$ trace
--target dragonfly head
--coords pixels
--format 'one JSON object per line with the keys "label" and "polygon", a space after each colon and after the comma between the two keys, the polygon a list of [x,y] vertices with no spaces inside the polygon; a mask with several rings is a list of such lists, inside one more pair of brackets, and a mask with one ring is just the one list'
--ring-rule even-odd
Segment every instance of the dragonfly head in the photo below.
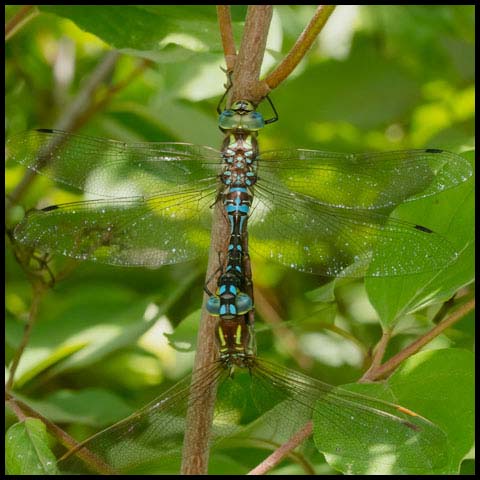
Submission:
{"label": "dragonfly head", "polygon": [[236,131],[240,130],[243,131],[256,132],[265,126],[265,122],[261,113],[257,112],[254,105],[249,101],[243,99],[232,104],[231,108],[225,110],[220,114],[219,121],[219,128],[224,132],[232,130]]}

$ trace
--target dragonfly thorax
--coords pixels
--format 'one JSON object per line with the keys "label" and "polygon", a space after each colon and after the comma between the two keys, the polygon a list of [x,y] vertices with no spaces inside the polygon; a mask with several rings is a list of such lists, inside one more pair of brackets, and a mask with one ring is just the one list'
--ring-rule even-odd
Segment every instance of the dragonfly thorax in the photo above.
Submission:
{"label": "dragonfly thorax", "polygon": [[236,366],[243,368],[250,368],[255,357],[255,347],[254,336],[249,325],[246,324],[243,317],[237,317],[233,320],[219,320],[216,331],[216,338],[218,343],[220,355],[219,360],[226,368],[232,368]]}
{"label": "dragonfly thorax", "polygon": [[231,133],[225,137],[222,150],[222,155],[224,163],[223,171],[221,175],[222,182],[227,186],[253,186],[256,182],[256,164],[255,160],[258,153],[257,141],[251,133],[240,132],[242,133]]}

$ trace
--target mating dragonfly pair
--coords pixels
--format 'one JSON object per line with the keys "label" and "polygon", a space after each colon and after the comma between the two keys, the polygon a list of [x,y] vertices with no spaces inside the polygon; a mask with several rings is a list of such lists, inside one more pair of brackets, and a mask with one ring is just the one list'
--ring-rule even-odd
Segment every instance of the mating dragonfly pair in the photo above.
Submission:
{"label": "mating dragonfly pair", "polygon": [[[12,138],[6,147],[11,158],[37,172],[101,198],[52,207],[29,213],[13,234],[18,241],[43,250],[114,265],[155,267],[192,259],[206,250],[212,203],[221,200],[230,230],[230,240],[217,294],[212,294],[206,308],[219,319],[217,330],[221,358],[198,376],[191,386],[185,380],[133,416],[99,434],[66,457],[62,464],[68,466],[74,453],[85,460],[92,453],[116,471],[131,472],[145,461],[180,458],[187,400],[199,400],[206,389],[222,378],[219,391],[232,400],[250,396],[260,415],[272,418],[277,414],[295,410],[294,418],[319,416],[324,427],[330,425],[339,437],[325,435],[316,448],[325,453],[347,456],[352,463],[363,461],[365,438],[351,438],[352,425],[366,426],[378,444],[389,445],[396,461],[407,470],[419,465],[419,453],[426,466],[434,470],[437,461],[445,461],[445,440],[443,432],[427,420],[399,406],[350,393],[257,358],[252,346],[254,331],[246,316],[254,304],[246,292],[244,239],[247,224],[253,250],[297,270],[329,276],[394,276],[435,270],[456,260],[455,248],[429,228],[394,219],[389,216],[397,205],[444,191],[465,181],[472,174],[468,163],[459,155],[436,149],[353,155],[296,149],[276,150],[259,154],[256,138],[265,121],[249,102],[241,101],[220,115],[220,128],[226,133],[222,152],[196,145],[172,143],[146,143],[130,144],[49,130],[37,130]],[[241,396],[230,376],[231,366],[248,367],[250,384]],[[219,406],[211,440],[245,431],[235,425],[215,424],[216,419],[230,417]]]}

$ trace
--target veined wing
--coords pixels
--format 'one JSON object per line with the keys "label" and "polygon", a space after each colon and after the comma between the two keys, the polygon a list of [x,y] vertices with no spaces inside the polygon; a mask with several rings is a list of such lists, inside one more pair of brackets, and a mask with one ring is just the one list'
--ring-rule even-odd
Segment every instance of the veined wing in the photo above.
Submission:
{"label": "veined wing", "polygon": [[211,148],[182,143],[126,143],[108,139],[77,135],[57,130],[32,130],[12,136],[6,143],[7,154],[12,160],[56,181],[83,191],[103,197],[113,197],[150,196],[159,194],[177,186],[216,176],[221,160],[220,153]]}
{"label": "veined wing", "polygon": [[[201,400],[218,386],[217,399],[210,438],[213,456],[229,445],[229,439],[247,441],[252,438],[271,445],[280,444],[286,441],[310,420],[314,420],[324,438],[316,444],[319,451],[341,456],[356,469],[361,468],[366,456],[371,460],[377,447],[381,466],[402,473],[423,472],[441,467],[446,461],[446,435],[435,425],[424,418],[400,406],[337,388],[257,357],[250,371],[238,371],[233,378],[218,364],[205,368],[189,388],[190,376],[183,380],[135,414],[95,435],[59,460],[59,468],[66,473],[83,473],[100,468],[102,473],[179,473],[187,405]],[[242,426],[242,417],[253,421]]]}
{"label": "veined wing", "polygon": [[410,474],[432,472],[448,464],[448,445],[446,435],[439,427],[423,417],[401,406],[333,386],[258,357],[253,371],[252,388],[259,410],[271,409],[260,422],[260,428],[248,428],[251,436],[260,431],[264,439],[284,443],[312,418],[314,425],[313,430],[316,447],[321,452],[331,456],[330,461],[340,461],[344,472],[356,474],[389,473]]}
{"label": "veined wing", "polygon": [[267,151],[260,154],[258,168],[259,184],[279,185],[293,192],[313,197],[325,205],[350,209],[374,209],[395,206],[403,202],[414,200],[432,195],[456,186],[468,179],[472,173],[469,163],[459,155],[447,151],[434,149],[399,151],[363,154],[349,154],[297,149]]}
{"label": "veined wing", "polygon": [[259,183],[256,187],[252,213],[248,223],[251,250],[297,270],[328,276],[354,277],[359,276],[395,276],[436,270],[454,261],[457,256],[455,250],[446,239],[425,227],[394,219],[376,210],[358,210],[329,206],[303,195],[282,191],[280,186],[263,186]]}
{"label": "veined wing", "polygon": [[186,261],[198,256],[207,249],[210,241],[209,223],[211,219],[210,207],[215,201],[215,183],[201,181],[195,188],[185,189],[181,187],[169,193],[148,198],[140,197],[69,203],[30,212],[14,231],[16,240],[44,251],[57,253],[82,260],[86,259],[112,265],[157,267],[162,265]]}
{"label": "veined wing", "polygon": [[193,383],[191,374],[181,380],[177,384],[144,407],[127,418],[100,432],[67,453],[59,461],[58,466],[63,473],[74,473],[133,474],[147,466],[159,468],[159,473],[179,473],[180,469],[188,403],[200,401],[206,396],[216,391],[217,382],[228,375],[228,371],[223,368],[218,362],[200,371]]}

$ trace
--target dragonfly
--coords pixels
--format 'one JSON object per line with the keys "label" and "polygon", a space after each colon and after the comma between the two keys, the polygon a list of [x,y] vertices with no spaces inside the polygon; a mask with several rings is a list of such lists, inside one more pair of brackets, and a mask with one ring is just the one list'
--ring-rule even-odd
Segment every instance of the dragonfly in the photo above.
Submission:
{"label": "dragonfly", "polygon": [[[13,232],[17,241],[43,251],[112,265],[154,267],[191,260],[204,254],[208,247],[213,203],[230,201],[233,208],[246,209],[251,251],[298,270],[331,277],[396,276],[437,270],[455,261],[458,253],[448,240],[428,227],[393,218],[391,213],[398,205],[436,194],[461,184],[471,176],[471,169],[467,161],[457,154],[437,149],[430,149],[375,153],[349,154],[300,149],[287,149],[259,152],[257,138],[259,131],[268,123],[250,102],[241,100],[222,112],[219,118],[219,127],[225,134],[222,150],[185,143],[131,143],[79,135],[56,130],[41,129],[12,136],[7,142],[7,152],[10,159],[67,187],[84,192],[89,200],[51,206],[29,212]],[[225,223],[231,222],[225,203]],[[232,194],[235,187],[243,190]]]}
{"label": "dragonfly", "polygon": [[90,438],[65,454],[57,464],[63,473],[103,473],[107,474],[178,473],[181,460],[190,454],[182,450],[188,407],[202,400],[207,390],[217,387],[217,396],[210,438],[212,459],[239,445],[254,448],[260,444],[271,447],[286,442],[307,422],[313,419],[315,444],[319,451],[334,458],[340,456],[352,472],[368,471],[372,464],[365,464],[366,452],[370,451],[369,460],[377,467],[376,473],[394,471],[399,473],[434,472],[449,460],[445,433],[434,423],[402,406],[333,386],[258,357],[255,351],[254,331],[242,315],[233,321],[239,329],[239,335],[227,335],[226,321],[220,318],[217,329],[217,339],[220,352],[218,360],[201,370],[194,379],[189,375],[136,413]]}
{"label": "dragonfly", "polygon": [[[436,269],[453,261],[457,255],[449,243],[429,228],[390,218],[389,213],[400,203],[432,195],[462,183],[471,175],[468,165],[458,154],[432,149],[364,155],[349,155],[294,149],[259,153],[256,136],[266,123],[251,103],[241,100],[220,115],[219,125],[225,136],[222,152],[188,144],[128,144],[44,129],[13,138],[7,147],[13,159],[60,182],[103,198],[55,206],[31,212],[15,231],[15,239],[32,246],[77,258],[118,265],[154,267],[194,258],[204,247],[202,233],[209,225],[211,204],[221,200],[230,233],[225,270],[220,276],[217,293],[211,295],[206,307],[211,314],[219,317],[216,330],[220,358],[193,379],[187,378],[129,418],[100,433],[65,455],[59,464],[63,470],[77,472],[77,462],[104,472],[138,473],[147,465],[179,462],[188,404],[202,399],[207,390],[218,384],[218,398],[211,439],[214,448],[221,439],[249,436],[267,418],[267,441],[281,441],[293,433],[300,419],[321,418],[321,424],[334,430],[317,442],[320,451],[346,458],[353,465],[364,461],[365,437],[352,438],[352,428],[368,427],[368,435],[391,454],[394,460],[381,460],[387,465],[394,461],[406,472],[418,468],[434,470],[446,460],[445,435],[435,424],[403,407],[339,389],[256,357],[253,325],[249,318],[254,301],[242,291],[246,288],[244,239],[247,221],[255,250],[296,269],[331,276],[390,276]],[[243,385],[232,375],[235,370],[249,372]],[[398,251],[398,241],[403,251],[416,258],[407,262]],[[384,253],[395,242],[395,255]],[[122,188],[110,190],[107,185],[114,183]],[[275,416],[283,418],[281,429]]]}

